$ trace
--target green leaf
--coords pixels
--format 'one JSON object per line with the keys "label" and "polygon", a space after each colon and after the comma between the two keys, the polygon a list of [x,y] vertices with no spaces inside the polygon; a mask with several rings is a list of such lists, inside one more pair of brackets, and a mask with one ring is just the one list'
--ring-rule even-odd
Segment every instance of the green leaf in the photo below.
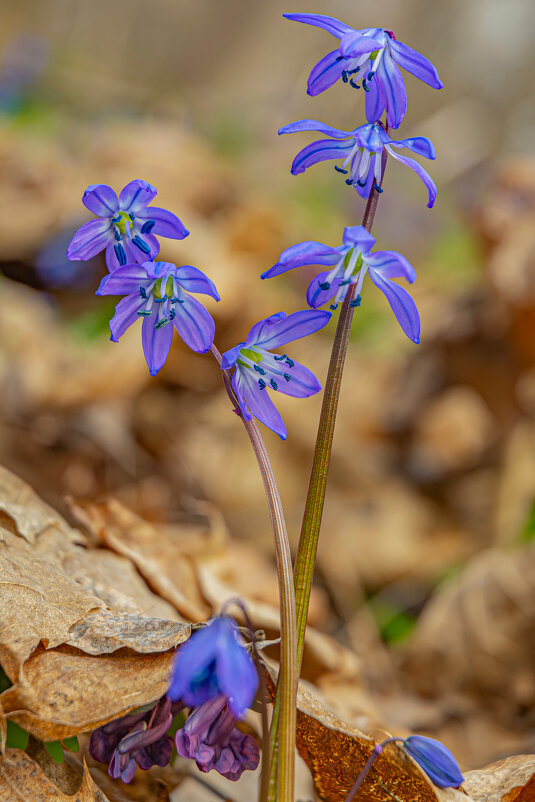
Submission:
{"label": "green leaf", "polygon": [[14,722],[8,719],[7,724],[7,731],[6,746],[12,748],[25,750],[27,746],[29,738],[29,733],[24,729]]}
{"label": "green leaf", "polygon": [[45,748],[51,757],[53,761],[59,764],[63,763],[64,757],[64,753],[61,741],[58,740],[44,743]]}
{"label": "green leaf", "polygon": [[78,740],[76,736],[65,738],[61,740],[63,747],[72,752],[79,752],[79,745]]}

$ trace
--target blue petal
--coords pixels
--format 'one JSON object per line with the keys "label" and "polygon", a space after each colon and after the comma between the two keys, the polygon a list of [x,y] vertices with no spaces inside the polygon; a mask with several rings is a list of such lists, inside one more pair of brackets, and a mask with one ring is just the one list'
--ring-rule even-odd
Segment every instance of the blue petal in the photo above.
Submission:
{"label": "blue petal", "polygon": [[301,310],[277,321],[270,327],[262,331],[261,336],[257,338],[255,344],[268,350],[282,346],[293,341],[307,336],[317,331],[322,328],[328,323],[331,316],[330,312],[323,311]]}
{"label": "blue petal", "polygon": [[149,280],[146,271],[141,265],[135,264],[130,264],[123,267],[118,268],[103,278],[97,291],[96,295],[102,296],[107,295],[126,295],[139,291],[139,286],[145,286]]}
{"label": "blue petal", "polygon": [[407,738],[403,743],[404,749],[412,756],[428,775],[434,784],[440,787],[458,787],[464,782],[464,778],[456,760],[451,752],[440,742],[427,737],[414,735]]}
{"label": "blue petal", "polygon": [[256,378],[252,375],[252,371],[245,369],[238,369],[234,375],[235,385],[238,390],[239,395],[247,405],[252,415],[277,434],[284,440],[287,435],[286,427],[278,411],[272,401],[266,388],[261,389]]}
{"label": "blue petal", "polygon": [[227,698],[229,707],[237,718],[252,704],[258,685],[258,674],[252,659],[245,647],[235,624],[228,619],[221,617],[217,648],[217,674],[219,685]]}
{"label": "blue petal", "polygon": [[162,236],[174,239],[183,239],[188,236],[189,232],[178,217],[170,211],[162,208],[150,206],[137,211],[135,217],[141,221],[153,220],[155,224],[151,230],[154,235]]}
{"label": "blue petal", "polygon": [[388,151],[396,160],[409,167],[418,175],[428,189],[428,208],[432,208],[435,202],[437,194],[437,191],[435,183],[427,172],[416,160],[406,157],[400,155],[388,146],[387,147]]}
{"label": "blue petal", "polygon": [[292,360],[292,367],[287,367],[287,371],[286,376],[291,378],[284,378],[277,382],[278,386],[278,391],[289,396],[301,398],[312,396],[321,390],[321,384],[313,373],[307,368],[301,364]]}
{"label": "blue petal", "polygon": [[157,315],[153,310],[153,314],[149,317],[144,317],[142,327],[142,344],[145,357],[151,376],[156,375],[165,363],[170,349],[173,333],[173,328],[170,323],[158,329],[156,326]]}
{"label": "blue petal", "polygon": [[367,230],[364,226],[359,225],[357,226],[353,226],[345,227],[344,231],[343,240],[344,244],[353,247],[360,247],[365,254],[375,245],[376,240]]}
{"label": "blue petal", "polygon": [[[141,264],[145,264],[148,256],[151,260],[158,254],[160,247],[157,238],[150,234],[144,234],[143,238],[151,250],[148,255],[133,244],[131,240],[125,237],[119,243],[112,237],[107,246],[105,255],[107,267],[111,272],[125,264],[137,263]],[[125,260],[124,264],[119,259],[115,248],[120,245],[124,252]]]}
{"label": "blue petal", "polygon": [[184,265],[176,269],[176,277],[181,286],[189,292],[194,292],[196,293],[207,294],[219,302],[220,298],[214,283],[200,270],[192,266]]}
{"label": "blue petal", "polygon": [[326,271],[318,274],[310,283],[307,289],[306,298],[308,304],[312,309],[317,309],[334,298],[340,286],[340,278],[332,280],[328,289],[322,289],[320,285],[324,283],[330,271]]}
{"label": "blue petal", "polygon": [[353,185],[355,189],[362,198],[367,199],[369,196],[373,185],[375,180],[374,173],[375,163],[376,159],[376,155],[372,155],[368,167],[368,171],[364,180],[360,183],[364,183],[364,186],[362,186],[356,182]]}
{"label": "blue petal", "polygon": [[380,87],[380,91],[385,102],[388,125],[392,128],[398,128],[404,118],[407,108],[407,96],[404,81],[399,69],[393,60],[388,49],[386,49],[377,69],[376,76],[371,80],[379,82]]}
{"label": "blue petal", "polygon": [[130,326],[138,320],[138,311],[145,302],[138,292],[127,296],[119,301],[115,308],[115,314],[110,322],[111,340],[117,342]]}
{"label": "blue petal", "polygon": [[121,191],[119,199],[119,208],[126,212],[136,213],[140,211],[156,196],[157,192],[156,188],[145,181],[140,179],[136,179],[127,184]]}
{"label": "blue petal", "polygon": [[418,155],[434,160],[436,157],[436,152],[433,144],[427,137],[415,137],[401,140],[391,140],[390,144],[392,144],[396,147],[407,148],[411,150]]}
{"label": "blue petal", "polygon": [[261,275],[262,279],[274,277],[292,269],[303,266],[320,264],[325,265],[334,265],[340,258],[340,254],[339,250],[315,241],[305,241],[292,246],[281,253],[278,263]]}
{"label": "blue petal", "polygon": [[440,79],[437,71],[432,62],[412,48],[405,44],[397,40],[390,40],[389,46],[395,61],[402,67],[432,87],[438,89],[442,88],[444,84]]}
{"label": "blue petal", "polygon": [[232,386],[237,398],[243,418],[248,421],[252,420],[253,415],[252,415],[242,394],[242,389],[247,390],[247,384],[242,373],[248,373],[249,371],[240,367],[238,364],[232,378]]}
{"label": "blue petal", "polygon": [[214,339],[215,325],[213,318],[203,305],[192,296],[184,294],[183,303],[178,303],[173,306],[176,312],[173,323],[183,341],[194,351],[198,353],[205,353],[209,351]]}
{"label": "blue petal", "polygon": [[341,76],[346,66],[337,49],[329,53],[320,60],[313,68],[309,76],[307,86],[307,94],[311,96],[316,96],[332,86]]}
{"label": "blue petal", "polygon": [[352,31],[350,27],[338,20],[329,16],[303,13],[286,13],[282,15],[287,19],[304,23],[323,28],[326,31],[339,38]]}
{"label": "blue petal", "polygon": [[357,58],[365,54],[381,49],[384,45],[384,35],[382,40],[368,35],[364,35],[361,30],[352,30],[344,35],[341,40],[339,50],[340,54],[346,58]]}
{"label": "blue petal", "polygon": [[245,346],[245,342],[243,342],[226,351],[222,355],[222,362],[221,367],[223,370],[227,370],[233,367],[237,360],[238,359],[241,348]]}
{"label": "blue petal", "polygon": [[[368,91],[365,92],[365,107],[366,119],[371,123],[375,123],[376,121],[380,120],[385,109],[385,102],[382,94],[380,90],[380,86],[375,76],[373,79],[366,84]],[[366,66],[371,67],[371,63],[369,62]]]}
{"label": "blue petal", "polygon": [[272,315],[267,318],[260,321],[251,328],[246,338],[246,346],[254,345],[267,334],[266,333],[271,331],[276,322],[286,318],[286,313],[282,311]]}
{"label": "blue petal", "polygon": [[420,319],[416,305],[408,292],[394,282],[383,278],[380,273],[372,268],[369,268],[369,274],[372,282],[383,292],[389,303],[404,333],[414,342],[418,344],[420,341]]}
{"label": "blue petal", "polygon": [[337,142],[329,139],[315,141],[300,151],[293,160],[291,168],[291,173],[295,175],[303,173],[309,167],[319,162],[332,159],[339,160],[349,155],[353,147],[354,143],[353,139],[348,142]]}
{"label": "blue petal", "polygon": [[108,219],[101,220],[92,220],[86,223],[79,228],[74,235],[67,249],[67,257],[72,260],[88,260],[103,250],[113,237],[112,226]]}
{"label": "blue petal", "polygon": [[334,139],[346,139],[354,135],[355,131],[343,131],[313,119],[303,119],[283,126],[278,131],[279,135],[282,134],[299,132],[311,130],[328,136]]}
{"label": "blue petal", "polygon": [[[217,618],[206,626],[194,632],[187,642],[180,647],[174,660],[171,678],[171,683],[168,694],[172,701],[183,700],[186,705],[193,706],[199,705],[221,692],[214,684],[210,669],[212,663],[216,660],[217,652],[217,638],[218,630],[217,625]],[[201,680],[203,677],[207,681],[203,684]]]}
{"label": "blue petal", "polygon": [[117,196],[113,189],[107,185],[103,184],[89,185],[84,193],[82,200],[83,204],[91,211],[99,217],[112,217],[119,208]]}
{"label": "blue petal", "polygon": [[397,252],[387,251],[378,251],[366,256],[366,261],[375,271],[379,271],[380,275],[385,279],[402,278],[406,279],[409,283],[413,283],[416,278],[416,272],[407,259]]}

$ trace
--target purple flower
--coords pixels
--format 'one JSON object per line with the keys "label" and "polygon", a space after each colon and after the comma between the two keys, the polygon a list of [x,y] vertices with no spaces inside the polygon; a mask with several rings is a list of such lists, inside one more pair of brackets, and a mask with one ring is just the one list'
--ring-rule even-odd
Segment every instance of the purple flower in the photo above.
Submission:
{"label": "purple flower", "polygon": [[331,316],[331,312],[302,310],[288,316],[283,312],[277,313],[254,325],[248,334],[245,342],[240,343],[223,354],[222,369],[229,369],[235,366],[232,385],[238,399],[243,417],[248,421],[254,416],[282,438],[286,439],[286,426],[266,390],[271,389],[291,396],[303,398],[317,393],[322,387],[312,372],[286,355],[271,354],[270,349],[279,347],[317,331],[327,324]]}
{"label": "purple flower", "polygon": [[352,131],[343,131],[324,124],[315,120],[305,119],[286,125],[277,132],[281,134],[312,130],[331,137],[313,142],[298,153],[292,164],[291,172],[295,175],[302,173],[310,166],[319,162],[329,160],[343,160],[341,167],[335,166],[336,170],[344,174],[350,173],[345,183],[354,186],[362,197],[367,198],[375,181],[376,188],[381,179],[382,164],[382,154],[385,149],[393,158],[414,170],[428,189],[428,208],[434,205],[437,192],[435,184],[425,169],[415,160],[399,154],[394,148],[406,148],[425,158],[436,159],[436,154],[432,142],[423,136],[392,141],[380,122],[365,124]]}
{"label": "purple flower", "polygon": [[191,266],[176,267],[173,263],[146,261],[142,264],[126,264],[104,277],[96,295],[126,295],[116,306],[116,312],[110,323],[112,341],[116,342],[139,317],[143,317],[142,332],[142,341],[144,353],[151,375],[156,375],[165,363],[171,344],[174,326],[185,343],[195,352],[204,353],[209,350],[213,342],[215,327],[212,317],[202,304],[188,293],[193,292],[206,294],[218,301],[219,297],[214,284],[203,272]]}
{"label": "purple flower", "polygon": [[402,329],[411,340],[418,344],[420,336],[420,321],[417,308],[410,295],[391,279],[404,278],[411,284],[417,278],[414,269],[402,255],[391,251],[370,252],[376,240],[363,226],[345,227],[342,246],[332,247],[313,241],[299,243],[285,250],[274,267],[262,274],[262,278],[271,278],[298,267],[309,265],[329,265],[329,270],[319,273],[310,283],[307,292],[307,303],[315,309],[332,300],[331,310],[345,299],[349,286],[356,284],[354,306],[360,305],[360,295],[365,275],[369,275],[372,281],[385,295]]}
{"label": "purple flower", "polygon": [[132,780],[138,766],[145,771],[155,765],[164,766],[169,763],[173,746],[173,739],[166,734],[172,722],[173,715],[183,706],[171,705],[170,699],[164,696],[152,709],[144,713],[128,715],[113,721],[94,731],[91,736],[89,750],[92,757],[99,762],[109,762],[109,775],[115,779],[119,778],[127,784]]}
{"label": "purple flower", "polygon": [[463,783],[464,778],[458,765],[453,755],[443,744],[436,740],[425,736],[412,735],[403,741],[402,746],[416,761],[423,769],[435,785],[442,787],[458,787]]}
{"label": "purple flower", "polygon": [[404,81],[400,71],[400,66],[434,88],[439,89],[444,87],[433,64],[418,52],[396,39],[392,31],[379,28],[367,28],[356,30],[329,16],[297,13],[283,15],[288,19],[323,28],[340,40],[339,47],[326,55],[313,69],[308,80],[308,94],[312,96],[320,94],[341,78],[355,88],[360,88],[359,81],[366,93],[366,116],[370,123],[379,120],[386,108],[388,126],[398,128],[404,117],[407,107],[407,97]]}
{"label": "purple flower", "polygon": [[185,758],[194,759],[199,769],[204,772],[214,769],[228,779],[235,781],[239,779],[244,770],[255,770],[259,763],[259,748],[254,738],[239,731],[236,726],[236,717],[229,707],[223,693],[206,701],[194,710],[187,720],[185,726],[176,733],[176,744],[178,753]]}
{"label": "purple flower", "polygon": [[235,718],[240,716],[252,703],[258,684],[258,675],[252,659],[245,646],[235,623],[228,617],[221,616],[214,619],[201,629],[196,631],[186,643],[178,650],[173,666],[170,688],[167,695],[173,700],[181,699],[186,706],[195,707],[222,694]]}
{"label": "purple flower", "polygon": [[176,239],[183,239],[189,233],[180,220],[172,213],[162,208],[147,206],[157,194],[157,189],[145,181],[138,179],[132,181],[123,188],[118,199],[115,191],[105,184],[90,185],[83,194],[83,204],[100,219],[90,221],[81,226],[75,234],[67,250],[68,258],[74,260],[87,260],[105,249],[106,263],[110,271],[127,264],[144,262],[158,254],[160,247],[155,235]]}

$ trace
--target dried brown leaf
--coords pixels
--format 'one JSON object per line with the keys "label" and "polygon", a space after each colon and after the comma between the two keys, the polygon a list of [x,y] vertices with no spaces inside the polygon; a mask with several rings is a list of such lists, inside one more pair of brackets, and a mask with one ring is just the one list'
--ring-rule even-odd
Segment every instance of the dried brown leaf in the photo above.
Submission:
{"label": "dried brown leaf", "polygon": [[26,753],[19,750],[7,749],[5,757],[0,757],[0,797],[3,802],[107,802],[107,798],[97,786],[85,766],[82,782],[78,790],[71,794],[67,794],[62,791],[48,778],[39,765]]}
{"label": "dried brown leaf", "polygon": [[466,780],[462,787],[477,802],[533,802],[535,798],[535,755],[517,755],[491,764],[480,770],[467,772],[465,776]]}

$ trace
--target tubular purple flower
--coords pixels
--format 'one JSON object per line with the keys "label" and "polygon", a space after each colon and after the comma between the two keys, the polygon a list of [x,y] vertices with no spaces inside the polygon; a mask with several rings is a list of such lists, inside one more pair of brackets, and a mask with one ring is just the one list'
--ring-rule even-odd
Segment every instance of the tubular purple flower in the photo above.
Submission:
{"label": "tubular purple flower", "polygon": [[68,258],[72,260],[88,260],[104,249],[107,267],[110,271],[131,263],[142,263],[158,254],[160,247],[156,235],[176,239],[184,239],[189,233],[177,216],[163,208],[148,206],[157,193],[157,189],[144,180],[136,179],[125,186],[118,197],[112,188],[104,184],[90,185],[84,193],[83,204],[100,219],[90,221],[79,228],[72,239],[67,251]]}
{"label": "tubular purple flower", "polygon": [[432,142],[423,136],[396,140],[391,139],[380,122],[365,124],[352,131],[342,131],[315,120],[305,119],[283,126],[278,133],[282,134],[313,130],[331,137],[313,142],[298,153],[292,164],[291,171],[294,175],[302,173],[313,164],[331,159],[343,161],[341,166],[335,165],[335,170],[348,176],[346,183],[354,187],[363,198],[367,198],[374,184],[381,191],[377,184],[381,179],[381,155],[385,149],[393,158],[412,169],[423,182],[428,191],[428,207],[432,208],[435,202],[437,193],[435,184],[425,169],[414,159],[400,155],[395,149],[406,148],[425,158],[436,159],[436,154]]}
{"label": "tubular purple flower", "polygon": [[243,417],[248,421],[254,416],[283,439],[287,436],[285,424],[268,394],[267,389],[281,392],[287,395],[302,398],[313,395],[321,389],[320,383],[312,372],[286,355],[271,354],[271,350],[316,332],[327,324],[331,316],[331,312],[304,310],[287,316],[283,311],[261,321],[253,326],[245,341],[223,353],[222,369],[235,368],[232,380],[232,385],[238,399]]}
{"label": "tubular purple flower", "polygon": [[198,706],[222,694],[236,719],[251,705],[258,686],[258,675],[253,661],[246,649],[236,624],[229,617],[221,616],[212,620],[204,627],[196,631],[191,637],[178,651],[173,664],[170,688],[167,695],[173,700],[181,700],[190,707]]}
{"label": "tubular purple flower", "polygon": [[307,292],[307,302],[314,310],[329,302],[333,310],[344,300],[350,286],[356,285],[354,306],[360,305],[362,286],[367,273],[371,280],[385,295],[404,333],[415,343],[420,343],[420,321],[418,311],[412,297],[392,279],[403,278],[412,284],[416,278],[415,270],[401,254],[390,251],[370,252],[376,240],[362,225],[344,228],[343,244],[334,248],[318,242],[303,242],[286,249],[281,255],[276,265],[262,274],[262,278],[270,278],[297,267],[320,264],[330,266],[330,270],[320,272],[310,283]]}
{"label": "tubular purple flower", "polygon": [[185,725],[176,735],[176,744],[178,753],[185,758],[194,759],[199,769],[204,772],[214,769],[228,779],[237,781],[245,770],[255,770],[259,763],[259,748],[254,738],[239,731],[236,726],[237,718],[230,709],[223,693],[206,701],[194,710],[188,718]]}
{"label": "tubular purple flower", "polygon": [[387,29],[375,28],[353,29],[330,16],[297,13],[283,15],[288,19],[322,28],[340,40],[338,48],[329,53],[313,68],[308,80],[308,94],[315,97],[341,79],[355,89],[364,88],[366,95],[366,117],[371,122],[378,120],[386,109],[388,127],[398,128],[404,117],[407,107],[407,98],[405,86],[399,67],[402,67],[433,88],[440,89],[443,85],[434,66],[430,61],[415,50],[397,40],[393,32]]}
{"label": "tubular purple flower", "polygon": [[443,744],[436,740],[425,736],[411,735],[403,741],[402,746],[416,761],[431,779],[434,784],[440,787],[458,787],[463,783],[464,779],[458,764],[453,755]]}
{"label": "tubular purple flower", "polygon": [[206,353],[212,345],[215,331],[214,321],[204,306],[192,296],[190,292],[206,294],[219,301],[219,296],[213,282],[201,271],[191,266],[176,267],[173,263],[147,261],[142,264],[128,264],[118,268],[104,277],[97,291],[96,295],[126,295],[116,306],[116,312],[110,323],[112,341],[116,342],[139,317],[143,318],[142,331],[142,343],[145,356],[151,375],[156,375],[165,363],[171,345],[173,326],[186,344],[195,352]]}

